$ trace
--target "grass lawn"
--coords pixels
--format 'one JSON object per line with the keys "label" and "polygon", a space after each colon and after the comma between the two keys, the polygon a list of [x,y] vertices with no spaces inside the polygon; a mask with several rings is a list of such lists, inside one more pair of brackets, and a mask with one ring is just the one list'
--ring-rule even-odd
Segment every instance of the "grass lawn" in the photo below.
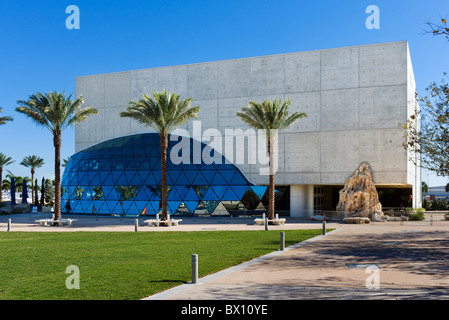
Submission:
{"label": "grass lawn", "polygon": [[[108,299],[139,299],[191,280],[191,254],[199,254],[199,277],[201,277],[279,249],[280,232],[271,230],[253,231],[146,232],[0,232],[0,299],[40,300],[75,299],[97,300]],[[286,246],[291,245],[321,234],[321,230],[285,230]],[[66,289],[66,279],[71,275],[65,272],[68,265],[76,265],[80,271],[80,289]]]}

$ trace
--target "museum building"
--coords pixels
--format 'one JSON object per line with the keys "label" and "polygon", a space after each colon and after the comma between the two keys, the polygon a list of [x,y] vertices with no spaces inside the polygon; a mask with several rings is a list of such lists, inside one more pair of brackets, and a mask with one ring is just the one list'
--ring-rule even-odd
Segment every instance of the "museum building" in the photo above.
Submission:
{"label": "museum building", "polygon": [[[158,135],[132,119],[120,117],[120,112],[125,111],[129,101],[141,99],[143,93],[166,90],[194,99],[192,105],[201,107],[198,117],[201,127],[200,135],[196,130],[194,121],[190,121],[181,128],[190,134],[191,141],[201,141],[203,148],[207,143],[204,133],[213,128],[224,134],[230,130],[245,141],[247,148],[243,155],[243,163],[205,164],[186,164],[181,168],[169,162],[170,200],[169,211],[173,214],[191,215],[234,214],[266,209],[268,176],[259,173],[265,164],[251,161],[253,140],[247,133],[250,128],[237,117],[236,113],[251,100],[259,102],[265,99],[291,99],[291,111],[305,112],[308,116],[279,134],[277,143],[276,208],[278,214],[295,217],[309,217],[321,211],[335,210],[341,190],[346,180],[363,161],[370,164],[381,203],[385,207],[421,207],[421,170],[409,160],[414,156],[402,146],[404,134],[402,126],[419,106],[415,96],[416,88],[408,41],[393,42],[263,56],[81,76],[76,78],[76,96],[83,95],[86,107],[96,107],[100,113],[75,126],[75,153],[71,158],[63,176],[63,202],[71,212],[84,213],[138,215],[143,213],[154,214],[158,211],[159,170],[157,166],[158,150]],[[223,180],[215,185],[214,178]],[[225,152],[222,146],[216,153]],[[196,181],[197,176],[205,179]]]}

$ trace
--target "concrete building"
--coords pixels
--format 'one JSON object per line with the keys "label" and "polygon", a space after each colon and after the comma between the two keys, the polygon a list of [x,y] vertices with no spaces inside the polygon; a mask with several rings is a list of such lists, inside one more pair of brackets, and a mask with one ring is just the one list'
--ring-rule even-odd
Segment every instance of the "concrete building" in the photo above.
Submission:
{"label": "concrete building", "polygon": [[[289,206],[291,216],[311,216],[314,210],[334,210],[338,199],[338,191],[361,162],[367,161],[373,169],[377,189],[392,188],[409,191],[413,196],[412,207],[421,207],[421,171],[408,160],[411,155],[402,147],[404,133],[400,124],[404,124],[418,105],[415,96],[415,83],[408,42],[395,42],[245,58],[84,76],[76,77],[76,96],[84,95],[85,105],[97,108],[99,113],[76,126],[75,152],[112,138],[151,131],[128,118],[120,118],[119,113],[125,110],[130,100],[137,100],[145,93],[166,89],[180,94],[182,98],[193,97],[193,105],[202,107],[199,117],[203,131],[209,128],[215,128],[223,132],[227,129],[249,129],[235,114],[251,100],[260,101],[264,99],[291,99],[291,111],[307,112],[308,117],[297,122],[294,126],[279,134],[278,149],[278,168],[275,184],[289,187]],[[259,174],[260,165],[247,163],[238,165],[250,181],[256,184],[268,185],[268,176]],[[183,127],[191,132],[194,123],[190,122]]]}

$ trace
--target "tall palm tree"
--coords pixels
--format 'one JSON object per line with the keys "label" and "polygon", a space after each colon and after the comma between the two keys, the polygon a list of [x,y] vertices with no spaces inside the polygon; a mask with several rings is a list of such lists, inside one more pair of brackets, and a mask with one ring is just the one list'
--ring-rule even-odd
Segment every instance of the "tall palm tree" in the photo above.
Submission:
{"label": "tall palm tree", "polygon": [[24,158],[22,162],[20,164],[26,167],[31,169],[31,183],[32,199],[33,201],[34,193],[34,177],[35,169],[38,168],[42,167],[44,163],[44,159],[40,158],[40,157],[35,155],[31,155]]}
{"label": "tall palm tree", "polygon": [[59,220],[61,213],[61,178],[60,174],[61,164],[60,154],[61,144],[61,136],[63,131],[68,127],[83,121],[89,116],[98,113],[97,109],[89,107],[81,109],[81,107],[84,102],[82,95],[72,101],[72,94],[66,96],[65,92],[60,93],[55,91],[46,93],[37,93],[30,96],[28,100],[20,100],[17,102],[20,106],[16,108],[16,110],[33,120],[38,125],[47,128],[53,134],[53,142],[55,153],[55,205],[54,212],[55,220]]}
{"label": "tall palm tree", "polygon": [[286,129],[299,119],[307,117],[306,113],[293,112],[290,116],[289,111],[291,101],[288,98],[282,105],[280,100],[275,99],[271,101],[266,99],[259,103],[254,101],[250,101],[247,107],[242,107],[241,111],[237,112],[237,116],[241,118],[241,120],[256,129],[265,130],[269,160],[269,204],[268,219],[274,219],[275,211],[275,182],[274,159],[274,150],[275,146],[276,132]]}
{"label": "tall palm tree", "polygon": [[[6,124],[7,121],[13,121],[13,118],[8,116],[3,116],[5,117],[0,117],[0,125],[2,125]],[[0,113],[2,113],[2,108],[0,108]]]}
{"label": "tall palm tree", "polygon": [[[11,159],[13,158],[7,156],[2,153],[0,153],[0,181],[2,181],[3,168],[8,165],[9,165],[15,161]],[[2,195],[2,188],[0,188],[0,202],[4,201],[3,200]]]}
{"label": "tall palm tree", "polygon": [[120,113],[121,117],[129,117],[134,119],[138,122],[152,128],[159,133],[160,138],[161,158],[161,170],[162,174],[161,181],[161,199],[162,215],[161,220],[167,221],[167,168],[166,163],[167,159],[168,135],[173,129],[182,125],[192,118],[196,118],[201,108],[197,107],[191,107],[192,99],[190,98],[180,101],[180,95],[165,90],[161,92],[152,92],[153,98],[145,93],[139,101],[130,101],[126,111]]}

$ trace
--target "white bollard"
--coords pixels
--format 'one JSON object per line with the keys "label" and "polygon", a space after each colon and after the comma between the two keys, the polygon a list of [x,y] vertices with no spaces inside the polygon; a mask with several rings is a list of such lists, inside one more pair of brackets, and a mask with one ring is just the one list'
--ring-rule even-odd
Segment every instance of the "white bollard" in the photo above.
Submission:
{"label": "white bollard", "polygon": [[192,283],[195,284],[198,282],[198,255],[196,254],[192,254],[192,261],[191,259],[192,265]]}
{"label": "white bollard", "polygon": [[138,226],[139,224],[138,219],[135,219],[135,232],[139,231],[138,230]]}
{"label": "white bollard", "polygon": [[326,235],[326,221],[324,218],[322,228],[322,235]]}

